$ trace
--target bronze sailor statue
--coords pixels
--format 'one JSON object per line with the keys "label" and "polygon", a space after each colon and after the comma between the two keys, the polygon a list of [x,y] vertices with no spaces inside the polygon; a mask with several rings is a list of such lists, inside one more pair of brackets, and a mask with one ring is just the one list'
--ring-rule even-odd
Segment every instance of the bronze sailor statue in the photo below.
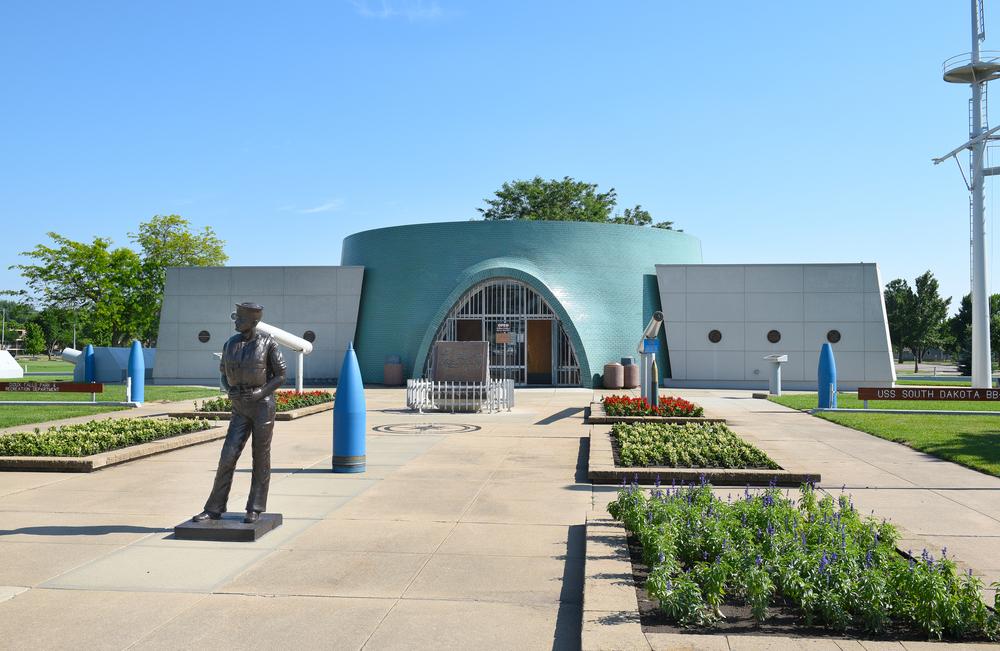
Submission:
{"label": "bronze sailor statue", "polygon": [[232,403],[232,412],[228,432],[223,447],[213,488],[202,512],[192,518],[195,523],[211,519],[219,519],[226,510],[236,464],[247,441],[251,441],[253,465],[251,487],[247,501],[245,523],[255,524],[266,507],[270,476],[270,454],[276,407],[275,390],[286,382],[286,366],[277,342],[269,335],[257,330],[257,325],[261,320],[264,307],[251,301],[236,305],[235,329],[239,334],[233,336],[225,343],[220,369],[222,386]]}

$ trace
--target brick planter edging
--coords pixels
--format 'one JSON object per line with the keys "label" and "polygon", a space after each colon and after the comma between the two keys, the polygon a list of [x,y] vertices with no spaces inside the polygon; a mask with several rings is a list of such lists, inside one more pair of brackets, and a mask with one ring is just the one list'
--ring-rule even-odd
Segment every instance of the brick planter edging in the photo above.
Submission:
{"label": "brick planter edging", "polygon": [[607,416],[603,402],[591,402],[588,417],[588,423],[595,424],[634,423],[644,422],[673,424],[704,423],[717,423],[726,424],[726,420],[722,418],[692,417],[635,416]]}
{"label": "brick planter edging", "polygon": [[[674,481],[683,482],[698,482],[703,477],[716,486],[765,486],[774,481],[781,486],[799,486],[807,481],[820,482],[822,476],[818,473],[780,469],[738,469],[706,468],[702,469],[659,467],[620,467],[615,465],[610,429],[592,428],[590,435],[588,477],[591,482],[597,484],[621,484],[624,478],[628,484],[636,480],[640,485],[653,485],[658,478],[661,483],[669,484]],[[747,435],[738,435],[750,444],[755,444]]]}
{"label": "brick planter edging", "polygon": [[226,434],[226,428],[216,426],[209,429],[165,438],[145,443],[83,457],[32,457],[20,456],[0,457],[0,470],[34,470],[76,472],[91,472],[103,468],[165,452],[224,438]]}
{"label": "brick planter edging", "polygon": [[[328,402],[283,412],[276,412],[275,421],[287,421],[333,409],[335,401]],[[169,413],[169,416],[176,418],[195,418],[209,420],[219,419],[220,420],[229,420],[231,417],[231,412],[213,412],[191,411]]]}

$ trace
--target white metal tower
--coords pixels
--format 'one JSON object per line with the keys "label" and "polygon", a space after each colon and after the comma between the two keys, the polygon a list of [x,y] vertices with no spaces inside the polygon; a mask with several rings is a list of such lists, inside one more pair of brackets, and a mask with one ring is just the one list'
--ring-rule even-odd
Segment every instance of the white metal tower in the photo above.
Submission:
{"label": "white metal tower", "polygon": [[[982,388],[991,386],[992,380],[989,327],[990,329],[988,299],[984,178],[1000,174],[1000,167],[983,167],[987,141],[1000,139],[1000,135],[992,136],[1000,127],[989,129],[987,115],[987,82],[1000,78],[1000,52],[980,50],[980,44],[985,38],[983,0],[971,0],[972,16],[972,51],[946,60],[943,65],[943,77],[946,82],[972,85],[972,97],[970,104],[970,140],[941,158],[932,159],[936,165],[954,156],[971,195],[971,253],[972,263],[971,286],[972,322],[972,386]],[[957,157],[965,149],[970,149],[970,163],[968,178]]]}

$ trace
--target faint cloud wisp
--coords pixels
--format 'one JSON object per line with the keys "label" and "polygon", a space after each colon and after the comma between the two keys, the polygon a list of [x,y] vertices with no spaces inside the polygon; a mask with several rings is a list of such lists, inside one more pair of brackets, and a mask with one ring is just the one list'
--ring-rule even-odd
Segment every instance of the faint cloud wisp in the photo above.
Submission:
{"label": "faint cloud wisp", "polygon": [[[398,0],[394,2],[383,0],[379,3],[370,3],[366,0],[350,0],[358,12],[362,17],[386,19],[396,16],[403,16],[411,20],[432,20],[442,17],[442,11],[435,1],[427,5],[421,0]],[[379,6],[374,8],[370,4]]]}
{"label": "faint cloud wisp", "polygon": [[323,212],[331,210],[342,210],[345,203],[344,199],[337,199],[323,205],[308,209],[299,210],[298,213],[314,213]]}

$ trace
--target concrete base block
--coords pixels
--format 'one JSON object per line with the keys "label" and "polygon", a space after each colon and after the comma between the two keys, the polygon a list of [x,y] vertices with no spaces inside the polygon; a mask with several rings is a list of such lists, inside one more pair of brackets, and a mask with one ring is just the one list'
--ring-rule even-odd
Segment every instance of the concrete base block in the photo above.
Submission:
{"label": "concrete base block", "polygon": [[283,523],[282,514],[266,513],[261,513],[257,522],[253,524],[245,524],[243,520],[244,514],[224,514],[220,520],[209,520],[197,523],[189,520],[174,527],[175,538],[182,540],[198,540],[240,542],[254,542]]}

